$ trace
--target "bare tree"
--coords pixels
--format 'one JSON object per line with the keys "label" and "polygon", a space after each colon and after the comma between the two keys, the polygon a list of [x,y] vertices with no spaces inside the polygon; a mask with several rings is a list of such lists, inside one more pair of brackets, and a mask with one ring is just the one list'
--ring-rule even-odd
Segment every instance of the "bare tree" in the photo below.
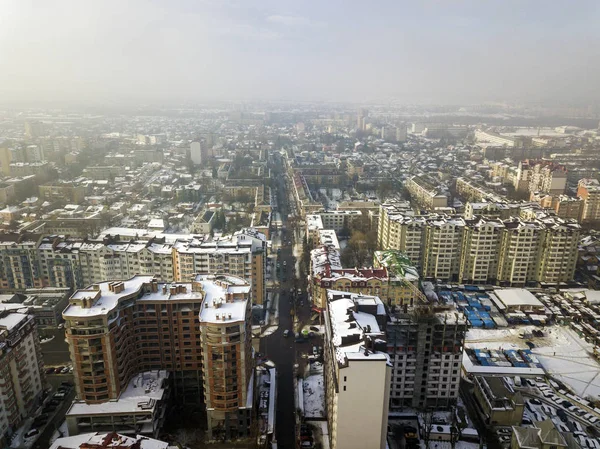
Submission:
{"label": "bare tree", "polygon": [[455,449],[456,444],[460,439],[462,435],[463,430],[467,427],[467,423],[463,420],[459,420],[457,414],[457,410],[455,406],[452,406],[451,409],[450,434],[450,440],[452,449]]}
{"label": "bare tree", "polygon": [[426,449],[429,449],[430,436],[433,428],[433,412],[431,409],[427,409],[427,410],[419,413],[419,421],[422,428],[421,431],[421,438],[423,439]]}

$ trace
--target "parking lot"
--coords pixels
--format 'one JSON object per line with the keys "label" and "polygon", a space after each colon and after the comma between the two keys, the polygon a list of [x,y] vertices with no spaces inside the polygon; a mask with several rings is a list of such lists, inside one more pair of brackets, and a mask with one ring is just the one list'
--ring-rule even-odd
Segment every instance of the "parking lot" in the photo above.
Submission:
{"label": "parking lot", "polygon": [[65,414],[75,396],[75,390],[72,383],[73,379],[71,374],[60,374],[47,376],[49,386],[42,403],[36,411],[34,416],[29,417],[15,434],[11,443],[11,448],[20,449],[38,448],[43,449],[49,447],[51,437],[63,422]]}
{"label": "parking lot", "polygon": [[[570,432],[582,448],[593,449],[600,449],[600,418],[594,408],[586,400],[569,393],[554,381],[547,382],[543,377],[522,379],[522,386],[514,386],[521,391],[523,395],[525,408],[522,423],[522,427],[534,427],[534,423],[550,419],[560,432]],[[498,427],[496,430],[499,442],[504,446],[510,446],[512,430],[510,427]]]}

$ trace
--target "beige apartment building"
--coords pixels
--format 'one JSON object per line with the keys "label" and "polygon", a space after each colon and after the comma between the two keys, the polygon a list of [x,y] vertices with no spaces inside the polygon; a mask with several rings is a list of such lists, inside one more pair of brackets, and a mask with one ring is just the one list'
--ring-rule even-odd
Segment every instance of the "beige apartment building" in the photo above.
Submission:
{"label": "beige apartment building", "polygon": [[498,267],[498,254],[500,239],[500,231],[504,227],[503,222],[499,219],[486,219],[481,217],[477,217],[466,221],[462,241],[459,274],[459,279],[475,283],[485,283],[496,279]]}
{"label": "beige apartment building", "polygon": [[44,184],[39,186],[39,193],[41,198],[48,200],[62,199],[71,203],[78,204],[83,201],[87,192],[86,187],[68,183],[51,183],[49,184]]}
{"label": "beige apartment building", "polygon": [[543,214],[534,214],[526,220],[518,217],[503,220],[478,216],[466,220],[461,217],[433,214],[416,217],[397,210],[388,205],[382,205],[378,236],[379,248],[399,250],[406,254],[416,267],[423,278],[466,283],[498,283],[504,285],[522,286],[528,283],[546,283],[567,282],[573,279],[577,254],[577,243],[580,233],[580,226],[573,220],[567,220]]}
{"label": "beige apartment building", "polygon": [[537,192],[531,193],[530,200],[539,204],[542,208],[551,210],[559,217],[564,219],[581,221],[581,218],[585,202],[580,198],[574,198],[563,194],[559,195],[544,194]]}
{"label": "beige apartment building", "polygon": [[600,220],[600,182],[596,179],[581,179],[578,184],[577,195],[583,202],[583,207],[581,213],[581,222],[594,222]]}
{"label": "beige apartment building", "polygon": [[581,233],[581,228],[576,222],[557,221],[549,217],[540,219],[543,227],[540,239],[540,252],[536,265],[538,270],[536,280],[542,283],[557,284],[571,281],[576,267],[580,237]]}
{"label": "beige apartment building", "polygon": [[224,273],[246,279],[252,284],[252,301],[257,304],[263,304],[266,297],[266,285],[265,278],[267,258],[267,241],[265,235],[249,228],[228,237],[202,240],[192,237],[178,240],[174,242],[172,251],[173,263],[173,279],[180,281],[186,281],[196,274]]}
{"label": "beige apartment building", "polygon": [[446,207],[448,206],[448,196],[437,186],[433,182],[426,179],[422,176],[414,176],[405,181],[405,186],[412,198],[419,206],[429,210],[434,210],[435,208]]}
{"label": "beige apartment building", "polygon": [[442,216],[432,216],[427,219],[423,229],[424,235],[423,240],[424,244],[422,256],[421,270],[423,278],[450,280],[456,279],[459,271],[461,256],[461,248],[465,226],[465,220],[461,217],[453,218]]}
{"label": "beige apartment building", "polygon": [[500,284],[513,285],[524,285],[535,280],[537,272],[538,253],[539,249],[542,226],[536,222],[525,222],[518,219],[513,219],[504,222],[504,226],[501,230],[499,251],[498,252],[498,269],[497,280]]}
{"label": "beige apartment building", "polygon": [[385,341],[384,325],[387,318],[382,301],[376,296],[330,290],[327,295],[327,301],[324,313],[325,334],[324,343],[324,365],[325,397],[331,449],[352,449],[377,448],[384,449],[386,445],[390,384],[392,368],[385,351],[385,344],[378,348],[377,343]]}
{"label": "beige apartment building", "polygon": [[517,191],[528,192],[532,193],[535,192],[547,193],[559,195],[565,192],[567,180],[567,170],[565,166],[549,161],[527,159],[519,162],[517,171],[517,175],[514,180],[514,186]]}
{"label": "beige apartment building", "polygon": [[472,202],[480,202],[485,201],[498,203],[502,201],[502,197],[489,188],[469,179],[460,177],[456,179],[456,192],[461,196]]}

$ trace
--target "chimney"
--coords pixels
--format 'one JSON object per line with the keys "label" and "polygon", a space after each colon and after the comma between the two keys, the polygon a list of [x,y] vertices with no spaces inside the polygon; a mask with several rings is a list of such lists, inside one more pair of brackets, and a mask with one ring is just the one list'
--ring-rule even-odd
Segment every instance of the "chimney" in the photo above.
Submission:
{"label": "chimney", "polygon": [[228,313],[228,319],[232,319],[232,314],[230,313]]}
{"label": "chimney", "polygon": [[175,286],[171,286],[169,291],[170,295],[174,295],[177,294],[177,287]]}
{"label": "chimney", "polygon": [[168,285],[164,284],[163,283],[162,290],[163,295],[166,295],[167,293],[167,286]]}

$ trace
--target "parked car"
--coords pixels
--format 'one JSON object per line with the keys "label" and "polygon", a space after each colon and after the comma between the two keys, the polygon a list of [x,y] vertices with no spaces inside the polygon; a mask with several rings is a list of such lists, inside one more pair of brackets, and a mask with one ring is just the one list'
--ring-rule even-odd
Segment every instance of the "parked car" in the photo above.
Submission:
{"label": "parked car", "polygon": [[531,399],[529,399],[529,403],[537,405],[541,405],[541,401],[537,399],[533,398]]}
{"label": "parked car", "polygon": [[45,369],[45,374],[53,374],[55,370],[53,367],[50,367]]}
{"label": "parked car", "polygon": [[283,336],[286,338],[289,337],[290,333],[290,331],[291,330],[288,329],[284,330]]}
{"label": "parked car", "polygon": [[61,371],[60,372],[61,374],[65,374],[69,373],[69,367],[63,367]]}
{"label": "parked car", "polygon": [[58,366],[60,367],[56,367],[54,371],[55,374],[59,374],[63,371],[62,370],[66,368],[65,366]]}
{"label": "parked car", "polygon": [[310,326],[310,330],[315,332],[319,332],[319,328],[315,326]]}
{"label": "parked car", "polygon": [[24,437],[27,439],[31,438],[39,434],[39,430],[34,428],[32,428],[26,433],[25,433]]}

